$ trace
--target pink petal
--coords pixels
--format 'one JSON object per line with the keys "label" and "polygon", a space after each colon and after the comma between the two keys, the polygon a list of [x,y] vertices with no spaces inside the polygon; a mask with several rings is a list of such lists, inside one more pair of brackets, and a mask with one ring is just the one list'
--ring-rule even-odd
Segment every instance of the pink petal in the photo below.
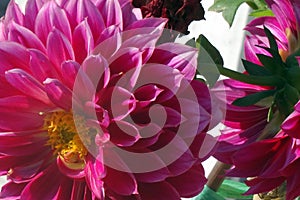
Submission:
{"label": "pink petal", "polygon": [[98,55],[92,55],[87,58],[86,59],[83,63],[82,66],[83,70],[87,75],[95,87],[100,88],[105,88],[109,82],[110,76],[110,70],[107,62],[100,54]]}
{"label": "pink petal", "polygon": [[30,52],[31,57],[30,62],[30,68],[34,77],[40,82],[42,82],[46,80],[46,78],[59,78],[60,76],[57,71],[53,65],[49,60],[46,55],[39,51],[34,49],[31,49]]}
{"label": "pink petal", "polygon": [[285,178],[283,177],[279,177],[271,179],[255,178],[251,180],[247,180],[246,183],[251,188],[245,193],[243,194],[247,195],[252,194],[257,194],[263,192],[268,192],[277,187],[281,185],[285,180]]}
{"label": "pink petal", "polygon": [[73,49],[70,42],[69,41],[61,32],[56,29],[54,29],[49,35],[47,41],[47,48],[48,56],[56,67],[58,69],[59,69],[62,63],[67,60],[74,60],[75,56],[74,55]]}
{"label": "pink petal", "polygon": [[4,74],[5,71],[16,67],[24,69],[28,69],[30,57],[28,50],[19,44],[12,42],[10,42],[4,41],[0,43],[0,75]]}
{"label": "pink petal", "polygon": [[13,21],[8,25],[8,40],[16,42],[23,45],[24,47],[28,48],[32,48],[37,49],[44,53],[46,52],[46,50],[43,44],[37,36],[32,32],[28,29],[24,27],[19,25]]}
{"label": "pink petal", "polygon": [[126,48],[125,49],[121,49],[113,56],[109,59],[111,73],[114,74],[119,74],[120,72],[125,73],[132,69],[134,69],[142,65],[142,55],[138,48]]}
{"label": "pink petal", "polygon": [[85,58],[89,55],[94,47],[94,41],[91,30],[87,22],[87,20],[84,20],[76,27],[73,33],[72,43],[75,55],[76,60],[78,63],[82,63]]}
{"label": "pink petal", "polygon": [[47,96],[41,83],[40,83],[33,77],[24,71],[20,69],[11,69],[13,70],[6,71],[5,76],[8,82],[17,89],[21,92],[28,96],[29,96],[41,101],[46,104],[51,104]]}
{"label": "pink petal", "polygon": [[123,27],[122,20],[122,12],[121,7],[118,0],[112,0],[108,1],[97,1],[95,5],[96,5],[100,12],[106,25],[106,27],[108,27],[112,25],[117,25],[121,27]]}
{"label": "pink petal", "polygon": [[140,137],[139,132],[135,126],[125,121],[115,121],[115,122],[109,124],[108,130],[111,134],[110,135],[110,139],[115,145],[120,146],[130,146],[134,144]]}
{"label": "pink petal", "polygon": [[105,24],[102,17],[100,13],[94,4],[89,0],[79,0],[75,2],[73,1],[67,1],[65,5],[64,6],[67,11],[69,18],[69,19],[72,23],[73,27],[75,23],[74,20],[75,18],[77,23],[78,24],[87,19],[87,21],[91,29],[91,31],[93,35],[94,40],[97,41],[98,37],[99,37],[101,32],[105,29]]}
{"label": "pink petal", "polygon": [[46,44],[48,36],[48,34],[52,31],[54,27],[60,31],[68,41],[71,41],[71,32],[70,25],[67,18],[65,11],[58,6],[55,2],[56,1],[47,1],[43,6],[39,12],[36,18],[35,23],[35,31],[34,31],[44,44]]}
{"label": "pink petal", "polygon": [[177,192],[181,195],[179,196],[187,198],[193,197],[200,193],[202,191],[205,184],[207,180],[206,179],[204,175],[204,170],[201,164],[200,163],[195,165],[185,173],[179,176],[172,178],[168,178],[167,180],[172,186],[176,188]]}
{"label": "pink petal", "polygon": [[95,160],[90,157],[88,157],[85,169],[85,171],[87,183],[89,186],[91,190],[97,198],[102,199],[103,197],[102,189],[104,183],[102,179],[106,174],[106,172],[104,166],[102,161],[101,163],[101,159],[99,160],[97,159]]}
{"label": "pink petal", "polygon": [[198,53],[196,49],[187,46],[174,43],[168,43],[157,46],[153,54],[148,62],[151,63],[157,63],[164,64],[178,70],[189,80],[195,79],[194,78],[195,74],[197,65],[197,59]]}
{"label": "pink petal", "polygon": [[45,89],[49,98],[53,103],[62,108],[68,111],[71,109],[72,105],[72,91],[65,86],[59,81],[56,79],[51,79],[49,78],[44,81]]}
{"label": "pink petal", "polygon": [[130,195],[132,194],[137,193],[137,184],[135,179],[133,175],[132,174],[116,170],[112,168],[107,167],[107,174],[104,179],[103,179],[108,188],[120,195]]}
{"label": "pink petal", "polygon": [[123,119],[130,114],[135,107],[135,101],[133,95],[127,90],[123,88],[119,87],[110,87],[104,91],[98,96],[102,96],[102,97],[99,102],[99,106],[100,105],[108,110],[111,118],[115,120],[119,120]]}
{"label": "pink petal", "polygon": [[80,64],[74,61],[69,60],[62,63],[61,67],[61,71],[63,79],[62,81],[72,90],[74,85],[75,80],[80,67]]}
{"label": "pink petal", "polygon": [[93,52],[94,55],[100,54],[105,58],[109,58],[120,48],[121,44],[121,40],[122,40],[121,36],[120,29],[119,27],[113,25],[103,30],[103,31],[100,35],[100,36],[96,42]]}
{"label": "pink petal", "polygon": [[11,0],[7,7],[5,16],[5,20],[8,22],[12,20],[18,24],[23,24],[24,18],[24,16],[19,7],[18,4],[16,4],[14,0],[12,2]]}
{"label": "pink petal", "polygon": [[[138,14],[134,11],[137,11],[133,9],[133,6],[131,2],[126,0],[122,0],[122,1],[119,0],[121,7],[122,10],[123,28],[125,30],[133,23],[139,19],[139,20],[142,19],[142,15],[140,10],[138,8],[137,12],[139,12]],[[98,0],[93,0],[96,1]]]}
{"label": "pink petal", "polygon": [[149,27],[153,27],[163,29],[167,20],[168,19],[162,18],[144,18],[146,19],[138,20],[129,25],[126,29],[127,30],[142,28]]}
{"label": "pink petal", "polygon": [[169,184],[168,182],[164,181],[165,182],[151,183],[147,183],[149,184],[143,183],[139,184],[139,191],[141,198],[141,199],[154,200],[160,199],[163,197],[164,199],[173,200],[179,200],[181,199],[179,194],[174,187]]}
{"label": "pink petal", "polygon": [[8,199],[19,199],[20,197],[20,195],[23,189],[26,185],[26,183],[23,183],[17,184],[13,182],[8,182],[8,183],[4,185],[1,189],[0,198],[4,200],[6,200],[5,196]]}
{"label": "pink petal", "polygon": [[0,107],[1,111],[6,112],[20,112],[18,111],[25,112],[36,112],[36,113],[45,111],[50,108],[49,107],[48,105],[44,104],[41,102],[27,96],[19,95],[15,95],[17,96],[11,96],[0,98]]}
{"label": "pink petal", "polygon": [[[56,162],[50,165],[50,166],[40,173],[29,183],[27,185],[24,189],[21,195],[21,199],[53,199],[58,191],[62,177],[62,176],[59,172],[56,166]],[[41,185],[48,185],[52,187],[41,187]]]}
{"label": "pink petal", "polygon": [[79,170],[71,169],[67,167],[66,166],[62,161],[60,157],[57,157],[56,162],[57,160],[57,166],[61,173],[68,177],[72,179],[80,179],[85,177],[85,173],[84,170]]}
{"label": "pink petal", "polygon": [[34,31],[34,28],[36,17],[38,13],[42,6],[43,6],[44,2],[43,0],[28,0],[25,7],[25,15],[24,22],[26,27],[32,31]]}

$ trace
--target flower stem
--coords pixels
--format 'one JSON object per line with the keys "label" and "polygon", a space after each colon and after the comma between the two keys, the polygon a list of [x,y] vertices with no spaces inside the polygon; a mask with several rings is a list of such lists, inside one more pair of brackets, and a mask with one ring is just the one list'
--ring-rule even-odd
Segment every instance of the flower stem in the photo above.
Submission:
{"label": "flower stem", "polygon": [[208,179],[207,186],[214,191],[217,192],[217,191],[221,185],[225,178],[225,171],[230,168],[231,165],[223,163],[219,161],[218,160],[208,177]]}

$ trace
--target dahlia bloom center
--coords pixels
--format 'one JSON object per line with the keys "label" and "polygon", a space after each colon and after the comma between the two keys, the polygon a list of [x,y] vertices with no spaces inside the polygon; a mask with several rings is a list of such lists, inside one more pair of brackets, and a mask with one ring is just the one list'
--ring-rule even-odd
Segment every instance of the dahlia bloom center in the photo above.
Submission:
{"label": "dahlia bloom center", "polygon": [[[44,129],[48,131],[48,135],[49,139],[48,140],[47,145],[50,145],[54,152],[54,154],[58,155],[67,167],[74,169],[80,168],[84,168],[84,161],[86,156],[88,152],[78,134],[78,132],[83,133],[88,133],[90,132],[89,128],[85,125],[85,121],[84,118],[78,115],[73,115],[72,112],[61,111],[58,111],[47,114],[44,120]],[[80,125],[75,126],[74,119]],[[86,142],[88,142],[88,137],[86,138]]]}

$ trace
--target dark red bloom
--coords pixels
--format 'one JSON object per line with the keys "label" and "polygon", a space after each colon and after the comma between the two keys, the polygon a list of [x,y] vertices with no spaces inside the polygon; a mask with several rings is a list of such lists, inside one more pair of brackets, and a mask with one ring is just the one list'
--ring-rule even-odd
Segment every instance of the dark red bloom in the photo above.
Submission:
{"label": "dark red bloom", "polygon": [[144,18],[155,17],[159,17],[168,18],[168,22],[166,28],[174,30],[184,34],[188,34],[187,30],[190,23],[195,20],[200,20],[204,19],[204,10],[201,4],[201,0],[133,0],[132,2],[135,7],[141,8],[142,12]]}

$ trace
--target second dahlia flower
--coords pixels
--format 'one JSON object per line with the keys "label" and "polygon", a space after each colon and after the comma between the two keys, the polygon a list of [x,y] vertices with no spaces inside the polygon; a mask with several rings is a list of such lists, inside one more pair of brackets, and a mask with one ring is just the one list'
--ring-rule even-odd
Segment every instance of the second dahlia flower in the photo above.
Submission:
{"label": "second dahlia flower", "polygon": [[300,174],[298,168],[300,167],[299,162],[299,108],[300,88],[299,79],[300,75],[299,60],[299,33],[300,5],[298,1],[290,0],[279,1],[275,0],[265,0],[274,13],[276,17],[261,17],[254,20],[248,24],[246,28],[250,33],[245,42],[245,52],[246,60],[243,61],[246,70],[244,74],[240,74],[239,79],[241,82],[229,79],[225,81],[228,96],[225,100],[228,104],[228,110],[225,123],[228,127],[224,133],[219,139],[219,147],[215,155],[219,160],[234,165],[227,174],[228,176],[243,177],[250,178],[246,182],[250,187],[248,194],[266,193],[278,187],[283,187],[286,192],[286,199],[291,200],[300,195],[298,182]]}
{"label": "second dahlia flower", "polygon": [[158,46],[155,45],[162,33],[167,20],[157,18],[141,19],[140,11],[132,8],[131,3],[125,0],[48,0],[28,0],[23,14],[17,4],[12,0],[0,25],[0,175],[7,175],[8,183],[1,188],[0,199],[57,199],[61,200],[78,199],[177,199],[194,196],[201,191],[206,181],[201,163],[207,155],[201,148],[210,119],[210,98],[206,84],[194,80],[197,62],[197,50],[184,45],[172,43],[164,43]]}

